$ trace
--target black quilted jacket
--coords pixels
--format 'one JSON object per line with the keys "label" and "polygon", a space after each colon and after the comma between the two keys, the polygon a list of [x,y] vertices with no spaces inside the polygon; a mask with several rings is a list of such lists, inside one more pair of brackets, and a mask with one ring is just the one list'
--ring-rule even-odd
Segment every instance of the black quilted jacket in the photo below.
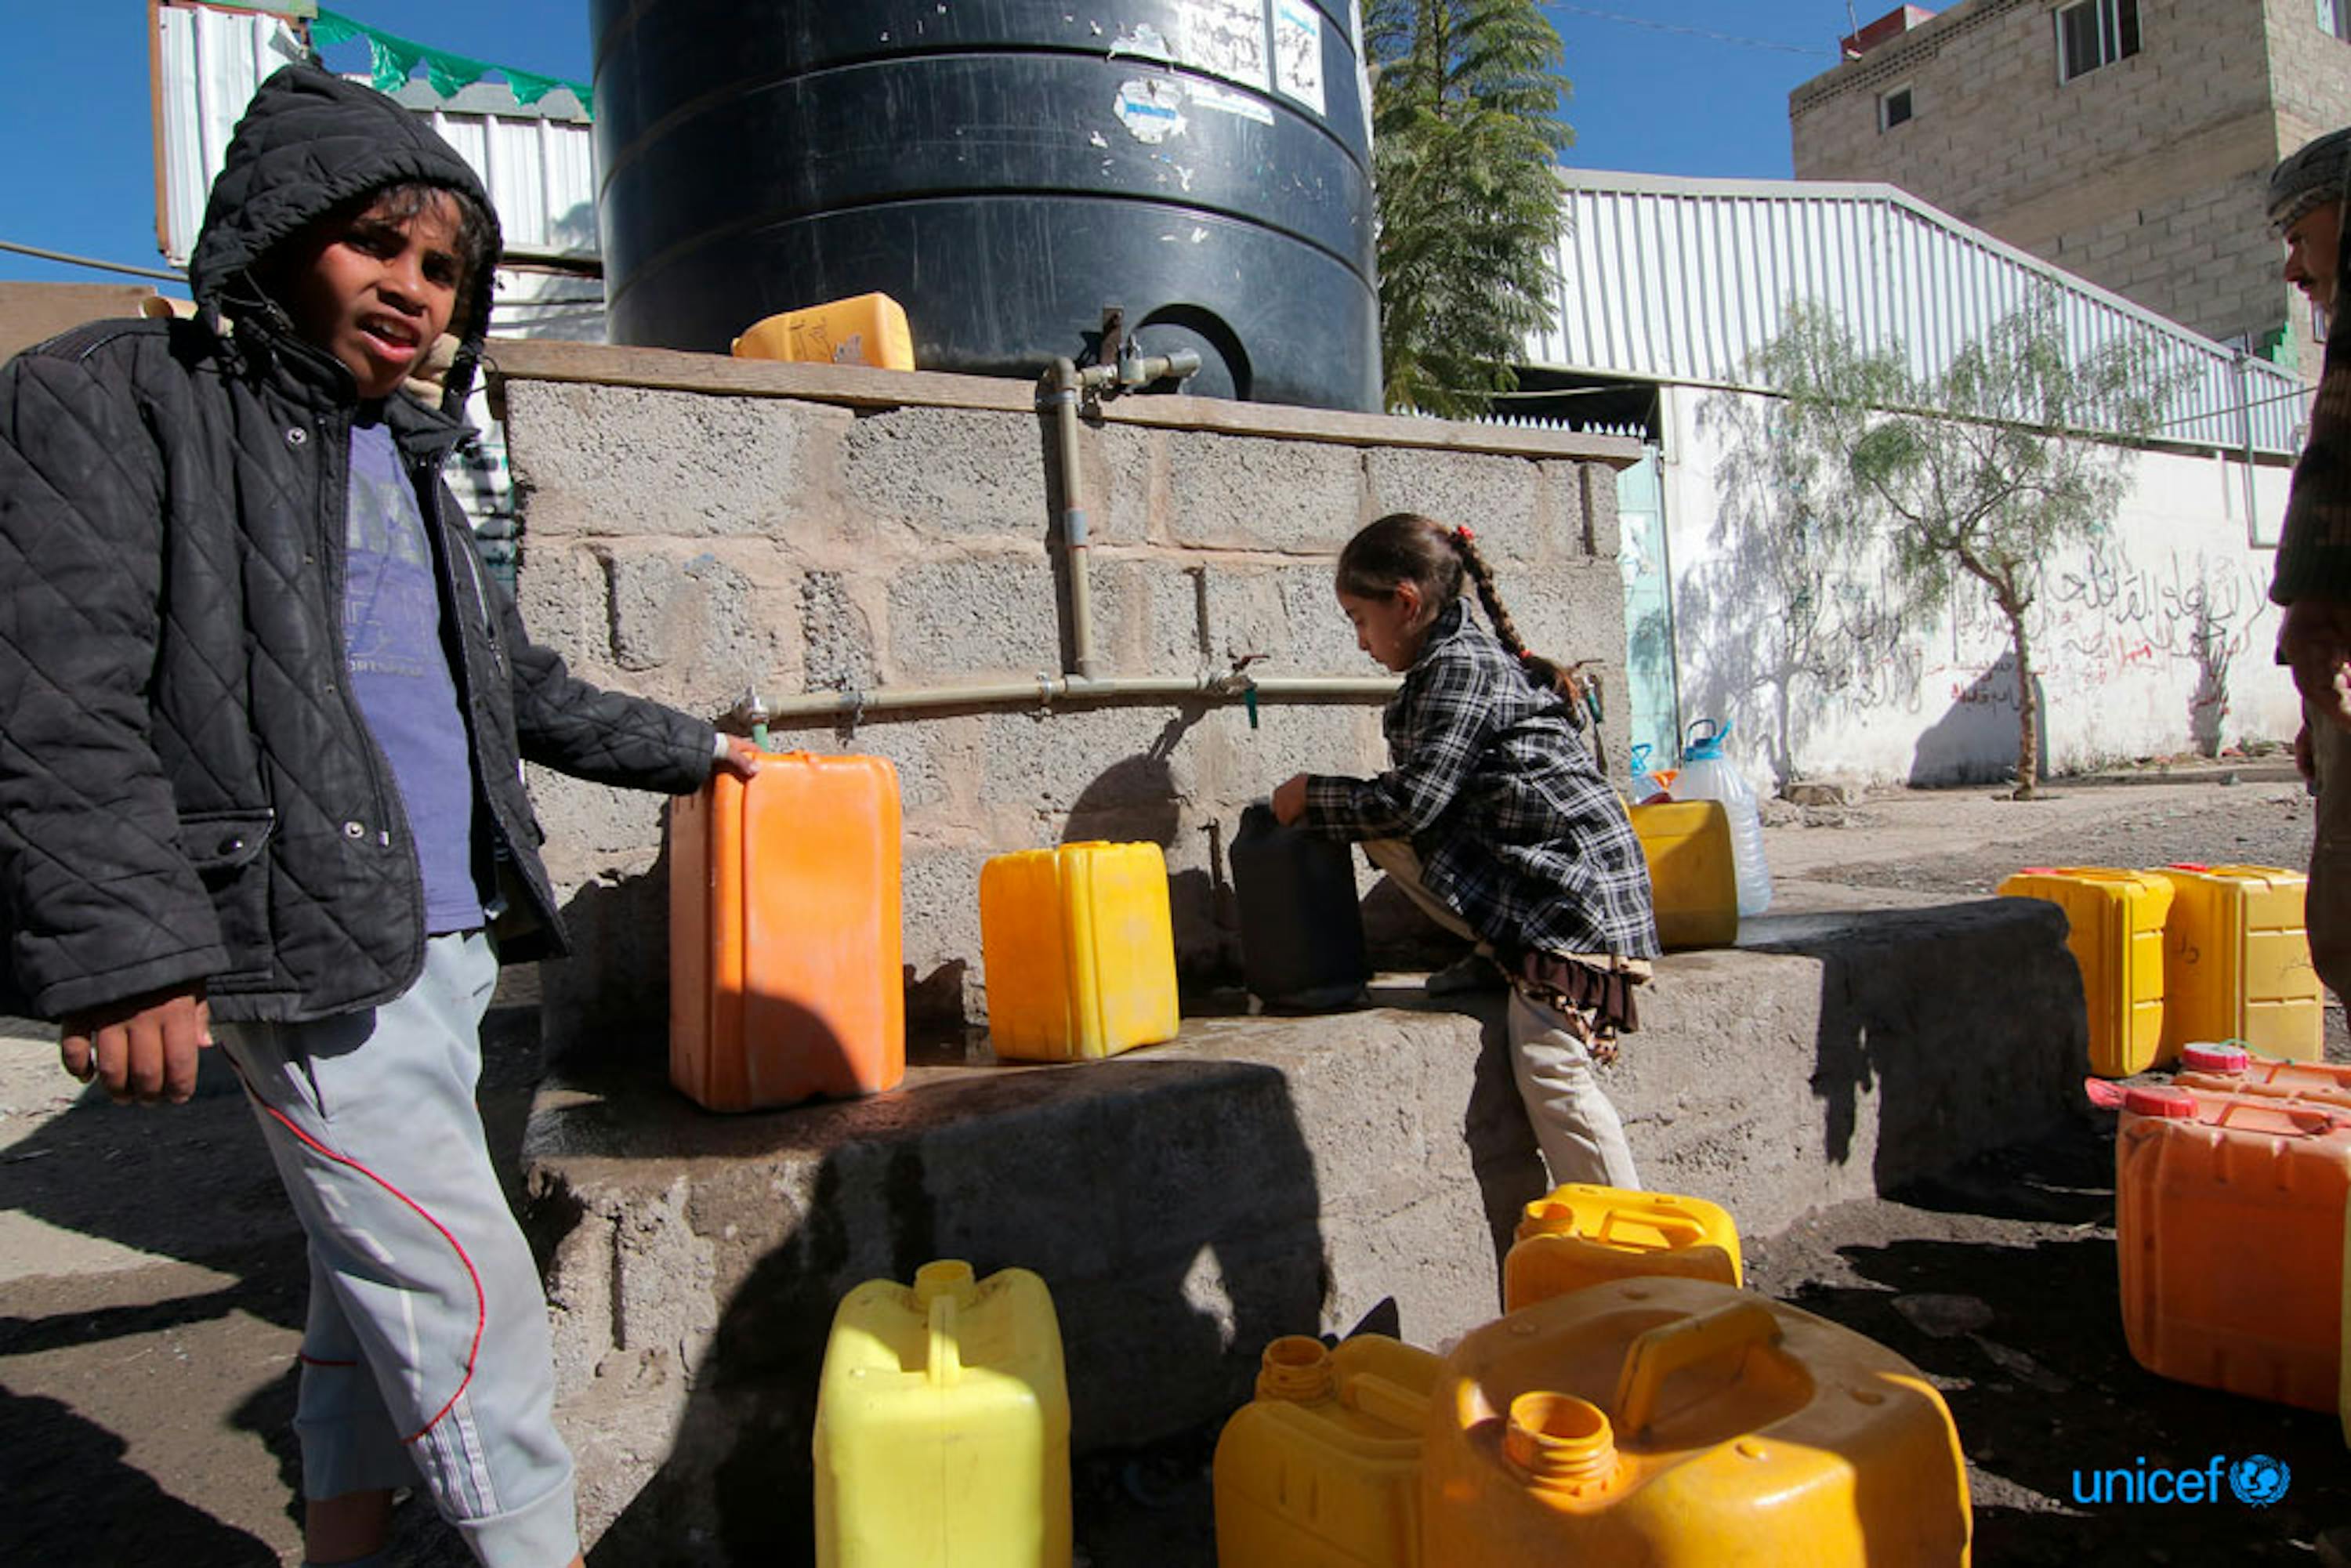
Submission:
{"label": "black quilted jacket", "polygon": [[[346,690],[341,606],[351,377],[330,357],[292,338],[247,274],[268,249],[332,206],[390,181],[421,178],[483,193],[467,165],[415,118],[376,94],[315,70],[291,67],[266,82],[234,139],[190,271],[200,311],[195,321],[93,323],[24,353],[0,371],[0,1009],[49,1017],[202,980],[220,1018],[302,1019],[371,1006],[402,993],[420,974],[424,936],[421,880],[394,779]],[[476,789],[475,841],[507,958],[561,950],[559,922],[520,767],[524,758],[593,780],[684,792],[710,773],[712,727],[664,706],[588,686],[527,638],[511,601],[483,572],[438,465],[464,429],[455,415],[393,397],[384,414],[410,464],[437,556],[444,617],[471,736]],[[458,406],[487,319],[487,277],[473,289],[447,407]]]}

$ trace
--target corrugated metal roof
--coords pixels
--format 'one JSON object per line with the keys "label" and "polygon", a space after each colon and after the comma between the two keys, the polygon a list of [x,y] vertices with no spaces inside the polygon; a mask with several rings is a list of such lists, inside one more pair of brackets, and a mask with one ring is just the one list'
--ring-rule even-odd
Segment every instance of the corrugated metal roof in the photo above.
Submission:
{"label": "corrugated metal roof", "polygon": [[280,16],[173,3],[159,6],[156,60],[159,246],[172,267],[185,267],[197,237],[210,185],[222,165],[235,124],[262,79],[284,65],[307,57],[304,47]]}
{"label": "corrugated metal roof", "polygon": [[1573,371],[1767,391],[1746,375],[1748,359],[1780,331],[1789,301],[1806,298],[1832,308],[1867,347],[1903,343],[1917,373],[1930,374],[2046,286],[2053,286],[2068,341],[2083,352],[2126,334],[2152,342],[2162,364],[2181,373],[2185,389],[2160,432],[2168,439],[2289,455],[2296,451],[2310,390],[2296,375],[2215,342],[2001,242],[1886,184],[1697,179],[1561,170],[1567,198],[1561,241],[1552,256],[1559,314],[1554,329],[1530,338],[1530,362]]}
{"label": "corrugated metal roof", "polygon": [[[444,99],[419,81],[401,90],[396,99],[425,117],[482,177],[499,218],[510,263],[593,264],[599,256],[590,120],[568,90],[557,89],[531,105],[519,104],[505,84],[481,81]],[[282,17],[266,13],[225,10],[175,0],[158,8],[160,236],[165,256],[183,267],[194,244],[210,183],[221,166],[230,134],[260,80],[286,62],[305,57],[304,46]]]}

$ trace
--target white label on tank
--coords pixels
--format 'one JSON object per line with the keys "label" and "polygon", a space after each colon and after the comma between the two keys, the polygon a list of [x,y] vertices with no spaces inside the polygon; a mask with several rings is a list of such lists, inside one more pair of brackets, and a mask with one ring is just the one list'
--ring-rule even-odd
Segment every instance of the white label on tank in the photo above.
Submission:
{"label": "white label on tank", "polygon": [[1264,90],[1269,85],[1264,0],[1185,0],[1176,6],[1177,62]]}
{"label": "white label on tank", "polygon": [[1184,95],[1180,85],[1170,78],[1131,78],[1120,85],[1113,110],[1125,128],[1139,141],[1153,145],[1183,132],[1186,124],[1182,112]]}
{"label": "white label on tank", "polygon": [[1326,113],[1323,82],[1321,18],[1306,0],[1274,0],[1274,85],[1284,94],[1308,106],[1320,117]]}
{"label": "white label on tank", "polygon": [[1272,110],[1266,102],[1253,97],[1200,82],[1187,83],[1187,98],[1194,107],[1235,115],[1269,126],[1273,122]]}

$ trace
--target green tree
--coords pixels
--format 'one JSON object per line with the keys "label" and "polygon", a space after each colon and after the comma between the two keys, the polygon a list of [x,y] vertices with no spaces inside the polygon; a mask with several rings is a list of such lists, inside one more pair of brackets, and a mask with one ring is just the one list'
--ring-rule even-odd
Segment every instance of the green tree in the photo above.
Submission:
{"label": "green tree", "polygon": [[1858,347],[1832,311],[1810,303],[1792,306],[1783,332],[1754,358],[1749,378],[1786,399],[1774,438],[1794,449],[1778,461],[1802,465],[1808,453],[1831,459],[1808,470],[1826,482],[1806,510],[1842,539],[1881,538],[1892,580],[1911,612],[1938,612],[1962,580],[1977,582],[2007,623],[2020,719],[2014,796],[2027,800],[2036,792],[2041,716],[2028,619],[2041,594],[2046,562],[2107,530],[2126,490],[2134,445],[2151,435],[2176,384],[2144,336],[2119,334],[2083,353],[2069,346],[2053,289],[2045,287],[1933,374],[1917,374],[1898,342],[1873,353]]}
{"label": "green tree", "polygon": [[1573,132],[1556,115],[1568,82],[1558,74],[1564,54],[1557,33],[1531,0],[1372,0],[1365,26],[1365,52],[1374,70],[1374,181],[1377,195],[1381,333],[1387,404],[1459,419],[1483,413],[1496,393],[1512,391],[1526,337],[1552,319],[1543,251],[1559,240],[1562,194],[1553,170]]}

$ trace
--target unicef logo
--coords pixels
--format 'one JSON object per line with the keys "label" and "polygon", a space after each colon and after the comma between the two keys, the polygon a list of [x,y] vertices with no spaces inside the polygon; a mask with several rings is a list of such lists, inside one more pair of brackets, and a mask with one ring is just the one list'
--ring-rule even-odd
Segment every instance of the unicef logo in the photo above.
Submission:
{"label": "unicef logo", "polygon": [[2233,1462],[2228,1471],[2229,1485],[2240,1501],[2256,1507],[2266,1507],[2278,1501],[2285,1495],[2290,1482],[2291,1470],[2283,1461],[2263,1455],[2253,1455]]}

